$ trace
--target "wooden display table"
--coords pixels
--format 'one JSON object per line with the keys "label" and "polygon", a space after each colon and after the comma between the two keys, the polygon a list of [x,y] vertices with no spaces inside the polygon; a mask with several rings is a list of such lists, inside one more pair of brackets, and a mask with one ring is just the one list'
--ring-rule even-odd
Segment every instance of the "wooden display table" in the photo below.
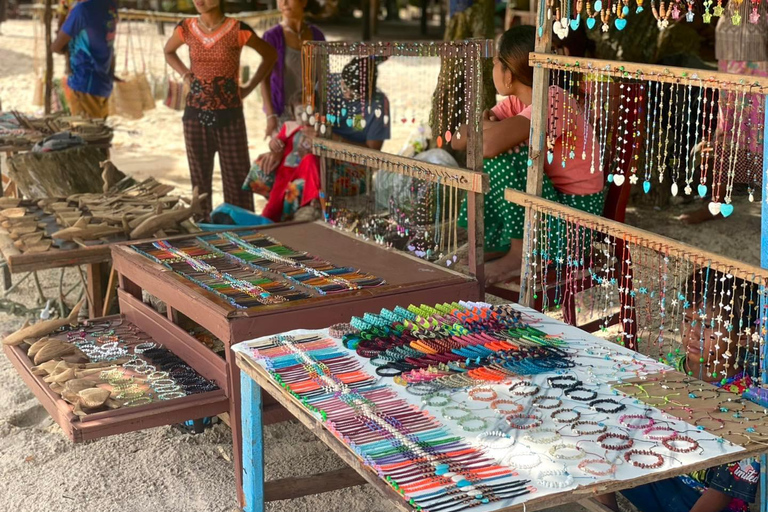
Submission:
{"label": "wooden display table", "polygon": [[[240,422],[240,378],[234,355],[229,348],[235,343],[296,328],[317,328],[348,320],[350,316],[406,303],[425,304],[466,298],[479,299],[480,287],[477,281],[458,273],[359,239],[320,223],[267,226],[258,230],[284,245],[297,250],[304,251],[337,265],[358,268],[385,280],[386,284],[376,287],[322,296],[285,303],[241,309],[134,250],[129,243],[112,246],[113,265],[119,280],[118,296],[122,312],[133,311],[160,325],[191,320],[223,342],[226,348],[226,361],[193,338],[188,338],[189,364],[206,362],[217,368],[218,377],[212,380],[229,396],[229,414],[233,437],[238,498],[242,502],[242,468]],[[141,300],[144,291],[166,304],[167,312],[165,317]],[[267,407],[266,421],[281,417],[273,405]],[[191,237],[178,237],[171,240],[183,240]],[[153,335],[149,327],[144,330]]]}

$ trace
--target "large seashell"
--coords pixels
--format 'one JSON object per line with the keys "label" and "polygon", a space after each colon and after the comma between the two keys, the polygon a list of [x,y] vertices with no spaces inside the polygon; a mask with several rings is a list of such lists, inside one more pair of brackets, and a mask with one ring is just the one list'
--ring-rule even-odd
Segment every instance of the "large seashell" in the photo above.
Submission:
{"label": "large seashell", "polygon": [[63,358],[61,357],[74,354],[76,348],[74,345],[58,340],[52,340],[43,346],[36,355],[34,359],[35,364],[40,364],[50,360]]}
{"label": "large seashell", "polygon": [[110,391],[102,388],[92,388],[83,390],[77,393],[81,399],[82,406],[86,408],[95,408],[103,406],[110,397]]}

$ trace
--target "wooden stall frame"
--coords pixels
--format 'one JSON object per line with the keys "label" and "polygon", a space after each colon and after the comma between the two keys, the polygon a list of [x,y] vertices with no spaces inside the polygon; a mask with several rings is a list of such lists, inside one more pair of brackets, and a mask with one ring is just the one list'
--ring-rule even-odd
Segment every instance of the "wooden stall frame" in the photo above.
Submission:
{"label": "wooden stall frame", "polygon": [[304,51],[319,56],[319,90],[318,115],[323,116],[327,89],[324,77],[327,72],[327,55],[345,55],[353,57],[370,56],[386,56],[435,57],[454,56],[463,52],[465,56],[466,76],[474,76],[473,87],[467,86],[465,105],[469,127],[467,131],[467,170],[431,164],[383,152],[330,140],[331,130],[323,137],[319,134],[313,145],[313,152],[321,158],[321,189],[327,191],[325,171],[328,157],[351,163],[360,163],[375,169],[380,169],[459,188],[467,191],[468,229],[468,267],[471,276],[477,280],[481,296],[484,292],[484,193],[489,190],[489,177],[483,173],[481,114],[481,109],[468,107],[478,105],[483,87],[482,59],[494,57],[495,53],[494,41],[486,39],[471,39],[464,41],[451,41],[426,44],[422,43],[394,42],[374,43],[322,42],[308,41],[304,43]]}

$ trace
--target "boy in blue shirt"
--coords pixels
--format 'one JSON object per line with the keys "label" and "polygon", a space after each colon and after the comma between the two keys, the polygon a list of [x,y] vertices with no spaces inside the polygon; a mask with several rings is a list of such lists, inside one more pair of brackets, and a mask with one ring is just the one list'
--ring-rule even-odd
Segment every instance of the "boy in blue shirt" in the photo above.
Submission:
{"label": "boy in blue shirt", "polygon": [[51,47],[54,52],[63,54],[68,49],[71,72],[67,81],[68,89],[67,99],[73,115],[85,115],[92,118],[106,118],[108,114],[108,99],[112,91],[114,76],[114,43],[118,18],[116,0],[83,0],[74,6],[67,17]]}

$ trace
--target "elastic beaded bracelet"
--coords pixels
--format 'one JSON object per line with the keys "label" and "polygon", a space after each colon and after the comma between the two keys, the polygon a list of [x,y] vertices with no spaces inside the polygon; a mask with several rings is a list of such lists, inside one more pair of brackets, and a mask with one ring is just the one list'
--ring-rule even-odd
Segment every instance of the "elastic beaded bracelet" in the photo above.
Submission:
{"label": "elastic beaded bracelet", "polygon": [[451,401],[451,397],[446,395],[438,393],[431,394],[423,397],[422,401],[425,405],[437,407],[444,407],[448,405]]}
{"label": "elastic beaded bracelet", "polygon": [[[571,430],[576,434],[581,436],[594,435],[601,434],[606,432],[608,428],[606,424],[594,421],[576,421],[570,425]],[[580,428],[580,427],[585,425],[599,427],[594,430],[589,430]]]}
{"label": "elastic beaded bracelet", "polygon": [[419,382],[408,384],[405,388],[407,392],[416,396],[423,396],[435,393],[439,388],[436,388],[435,384],[428,382]]}
{"label": "elastic beaded bracelet", "polygon": [[[549,455],[556,459],[570,460],[574,460],[583,458],[586,454],[583,449],[580,448],[574,444],[566,443],[558,443],[558,444],[551,446],[549,450]],[[575,450],[577,454],[568,455],[557,453],[562,450]]]}
{"label": "elastic beaded bracelet", "polygon": [[[466,416],[458,419],[458,424],[466,431],[473,432],[485,430],[488,426],[487,420],[483,418],[474,416]],[[470,424],[477,423],[477,425],[473,426]]]}
{"label": "elastic beaded bracelet", "polygon": [[[573,484],[573,476],[564,470],[545,470],[540,472],[537,480],[539,485],[549,488],[566,488]],[[553,480],[552,477],[566,477],[562,480]]]}
{"label": "elastic beaded bracelet", "polygon": [[158,395],[158,399],[163,400],[168,400],[180,398],[187,396],[185,392],[177,391],[175,392],[162,393]]}
{"label": "elastic beaded bracelet", "polygon": [[[612,432],[605,432],[598,437],[597,440],[601,447],[607,450],[618,451],[628,449],[633,446],[633,441],[629,435]],[[610,444],[605,442],[610,439],[616,439],[625,442],[622,444]]]}
{"label": "elastic beaded bracelet", "polygon": [[[633,466],[645,469],[656,469],[664,465],[664,460],[662,456],[649,450],[639,450],[630,450],[624,453],[624,457],[625,461],[633,465]],[[631,459],[634,455],[647,456],[652,456],[658,460],[654,463],[646,463]]]}
{"label": "elastic beaded bracelet", "polygon": [[[647,439],[655,441],[663,441],[663,440],[677,435],[677,431],[668,426],[664,425],[660,425],[656,424],[647,428],[643,431],[643,434]],[[653,432],[664,432],[667,434],[653,434]]]}
{"label": "elastic beaded bracelet", "polygon": [[[626,409],[626,405],[620,403],[613,399],[600,399],[589,402],[588,406],[595,411],[609,414],[613,414],[622,411]],[[616,407],[610,408],[604,407],[600,404],[612,404]]]}
{"label": "elastic beaded bracelet", "polygon": [[[517,396],[533,396],[539,393],[540,389],[539,386],[529,381],[521,381],[512,385],[509,389],[511,393]],[[517,388],[522,386],[524,389],[518,391]],[[527,388],[534,388],[532,389],[526,389]]]}
{"label": "elastic beaded bracelet", "polygon": [[[654,419],[643,415],[635,414],[625,414],[619,417],[619,423],[626,428],[635,430],[638,429],[646,429],[653,426],[655,423]],[[639,425],[631,423],[630,420],[634,420],[632,419],[644,420],[648,422],[645,424]]]}
{"label": "elastic beaded bracelet", "polygon": [[468,394],[471,399],[478,401],[489,402],[493,402],[498,397],[497,392],[490,388],[476,388],[471,390],[470,390]]}
{"label": "elastic beaded bracelet", "polygon": [[[561,439],[561,435],[556,430],[549,428],[535,428],[528,431],[522,439],[525,441],[536,444],[550,444]],[[544,434],[552,434],[548,436]]]}
{"label": "elastic beaded bracelet", "polygon": [[[564,424],[571,423],[578,421],[581,417],[581,415],[578,411],[570,409],[559,409],[552,412],[550,418],[556,423]],[[560,416],[565,414],[566,415],[568,414],[575,415],[575,417],[569,418],[561,418]]]}
{"label": "elastic beaded bracelet", "polygon": [[[662,445],[671,451],[678,453],[689,453],[694,451],[699,448],[699,443],[694,439],[687,436],[683,436],[675,435],[662,440]],[[684,448],[680,448],[674,445],[678,442],[690,444]]]}
{"label": "elastic beaded bracelet", "polygon": [[570,375],[561,375],[559,376],[551,377],[547,379],[550,387],[558,389],[567,389],[579,386],[583,383],[574,376]]}
{"label": "elastic beaded bracelet", "polygon": [[[472,416],[472,412],[461,405],[451,406],[444,407],[441,411],[444,418],[450,420],[460,420]],[[449,413],[446,411],[457,411],[461,413],[460,415]]]}
{"label": "elastic beaded bracelet", "polygon": [[[490,408],[496,412],[497,414],[501,414],[505,415],[518,413],[523,411],[524,407],[520,404],[511,400],[505,399],[498,399],[490,402]],[[499,407],[506,405],[514,405],[514,410],[508,409],[503,408],[505,407]]]}
{"label": "elastic beaded bracelet", "polygon": [[150,397],[143,395],[145,396],[140,396],[129,400],[124,403],[122,407],[131,407],[135,406],[144,405],[152,402],[152,399]]}
{"label": "elastic beaded bracelet", "polygon": [[[532,404],[535,407],[546,410],[556,409],[562,405],[562,400],[556,397],[545,395],[541,395],[533,399]],[[546,405],[543,403],[547,401],[555,401],[555,404]]]}
{"label": "elastic beaded bracelet", "polygon": [[489,432],[485,432],[479,435],[477,439],[482,446],[492,449],[504,449],[513,446],[515,442],[510,436],[500,431],[491,431]]}
{"label": "elastic beaded bracelet", "polygon": [[[580,386],[579,386],[569,388],[564,391],[565,396],[573,400],[585,402],[590,402],[597,398],[598,394],[596,391],[590,390]],[[585,397],[583,396],[576,396],[577,393],[585,393],[589,395]]]}
{"label": "elastic beaded bracelet", "polygon": [[[596,476],[606,476],[615,473],[617,468],[616,465],[602,459],[585,459],[580,462],[578,466],[579,469],[584,472]],[[608,470],[602,471],[595,469],[589,467],[592,465],[604,465],[608,466]]]}
{"label": "elastic beaded bracelet", "polygon": [[[543,421],[540,417],[534,415],[522,414],[510,414],[505,417],[506,422],[510,427],[521,430],[527,430],[539,427],[542,425]],[[523,423],[527,421],[529,423]]]}
{"label": "elastic beaded bracelet", "polygon": [[506,464],[515,469],[526,470],[531,469],[541,464],[541,458],[537,453],[529,452],[530,453],[509,455],[505,461]]}

